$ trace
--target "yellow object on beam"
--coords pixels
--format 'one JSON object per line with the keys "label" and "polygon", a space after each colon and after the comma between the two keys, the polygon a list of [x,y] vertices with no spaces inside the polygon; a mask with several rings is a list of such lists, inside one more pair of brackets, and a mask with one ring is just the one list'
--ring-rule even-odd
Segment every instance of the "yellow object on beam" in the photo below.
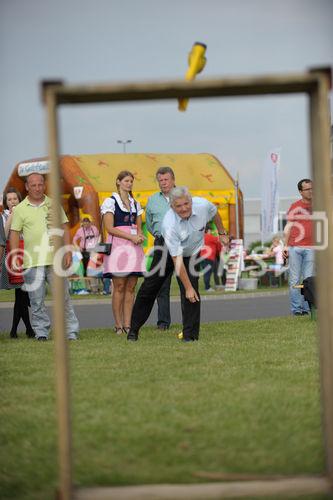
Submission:
{"label": "yellow object on beam", "polygon": [[[205,66],[206,62],[205,53],[207,46],[204,44],[199,42],[195,42],[190,53],[189,52],[188,61],[189,66],[185,76],[185,79],[188,81],[194,80],[197,74],[201,72]],[[179,101],[178,107],[179,111],[186,111],[189,98],[181,98],[177,100]]]}

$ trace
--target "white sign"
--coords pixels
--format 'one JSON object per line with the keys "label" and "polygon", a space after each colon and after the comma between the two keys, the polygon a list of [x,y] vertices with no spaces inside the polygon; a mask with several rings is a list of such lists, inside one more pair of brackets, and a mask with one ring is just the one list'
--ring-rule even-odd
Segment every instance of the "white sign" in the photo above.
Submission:
{"label": "white sign", "polygon": [[74,186],[73,189],[75,199],[80,199],[82,195],[84,187],[82,186]]}
{"label": "white sign", "polygon": [[262,242],[263,243],[271,239],[272,235],[278,232],[278,217],[279,203],[278,182],[278,178],[280,162],[280,148],[276,148],[268,152],[263,170],[262,179],[261,227]]}
{"label": "white sign", "polygon": [[31,162],[23,163],[19,164],[18,169],[18,175],[21,177],[25,177],[33,173],[43,174],[49,174],[50,172],[50,162],[48,161],[34,161],[36,162]]}
{"label": "white sign", "polygon": [[226,281],[225,288],[225,292],[232,291],[236,291],[238,287],[239,279],[241,272],[244,268],[243,251],[243,239],[233,239],[230,245],[230,249],[228,257],[227,266]]}

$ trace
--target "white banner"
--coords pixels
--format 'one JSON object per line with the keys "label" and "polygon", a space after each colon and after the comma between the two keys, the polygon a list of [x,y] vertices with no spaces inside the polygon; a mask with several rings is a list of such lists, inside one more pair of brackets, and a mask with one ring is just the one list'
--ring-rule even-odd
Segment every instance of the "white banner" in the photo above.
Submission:
{"label": "white banner", "polygon": [[20,163],[18,167],[18,175],[21,177],[25,177],[33,173],[38,173],[43,175],[45,174],[49,174],[50,172],[50,162],[46,160],[42,161],[36,161],[24,163]]}
{"label": "white banner", "polygon": [[278,232],[278,219],[279,203],[278,182],[278,178],[280,162],[280,148],[277,148],[270,151],[267,155],[263,170],[262,179],[262,191],[261,214],[261,227],[262,243],[263,243],[271,239],[272,235]]}

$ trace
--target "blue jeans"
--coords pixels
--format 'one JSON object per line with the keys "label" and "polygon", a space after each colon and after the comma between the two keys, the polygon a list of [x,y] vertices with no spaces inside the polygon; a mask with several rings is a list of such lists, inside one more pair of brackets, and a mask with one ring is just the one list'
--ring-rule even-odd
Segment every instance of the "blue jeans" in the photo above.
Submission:
{"label": "blue jeans", "polygon": [[[31,307],[31,322],[37,338],[40,337],[48,337],[51,325],[45,304],[46,284],[47,282],[51,288],[52,286],[52,266],[38,266],[26,270],[24,276],[25,285],[27,285]],[[67,279],[65,282],[65,290],[64,295],[65,301],[64,305],[65,309],[65,321],[68,339],[76,339],[79,329],[79,323],[74,311],[69,294]]]}
{"label": "blue jeans", "polygon": [[304,279],[314,275],[314,250],[307,248],[294,246],[296,247],[289,247],[289,282],[290,306],[292,314],[301,313],[304,311],[309,311],[308,303],[305,301],[300,289],[293,288],[294,285],[302,284]]}
{"label": "blue jeans", "polygon": [[[211,276],[214,271],[214,267],[215,263],[214,261],[209,259],[206,259],[202,261],[202,269],[205,269],[205,272],[203,276],[205,288],[205,290],[207,290],[211,288],[210,282]],[[216,280],[215,283],[216,285]]]}
{"label": "blue jeans", "polygon": [[104,278],[102,279],[103,283],[103,293],[105,294],[109,294],[111,293],[110,289],[111,285],[111,279],[109,278]]}

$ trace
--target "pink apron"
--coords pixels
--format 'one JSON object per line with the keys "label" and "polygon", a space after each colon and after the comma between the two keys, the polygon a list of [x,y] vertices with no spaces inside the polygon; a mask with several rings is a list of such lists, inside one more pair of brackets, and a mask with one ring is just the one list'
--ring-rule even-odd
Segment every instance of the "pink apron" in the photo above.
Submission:
{"label": "pink apron", "polygon": [[[108,256],[104,256],[104,274],[108,273],[113,274],[127,275],[131,274],[140,275],[145,272],[145,256],[141,245],[136,245],[128,240],[114,236],[108,235],[107,242],[112,242],[111,254]],[[131,226],[117,226],[117,228],[126,233],[130,233],[137,227],[133,225]]]}

